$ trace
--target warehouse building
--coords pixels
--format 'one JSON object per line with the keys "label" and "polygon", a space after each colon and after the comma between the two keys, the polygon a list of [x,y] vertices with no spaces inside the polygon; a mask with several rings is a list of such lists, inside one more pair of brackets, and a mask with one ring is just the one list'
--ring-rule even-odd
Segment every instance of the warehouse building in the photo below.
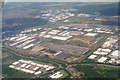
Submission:
{"label": "warehouse building", "polygon": [[105,61],[109,58],[105,57],[101,57],[100,60],[99,58],[97,62],[104,63],[105,63]]}
{"label": "warehouse building", "polygon": [[98,49],[94,52],[93,53],[93,54],[100,55],[107,55],[113,50],[107,49],[100,48]]}
{"label": "warehouse building", "polygon": [[120,51],[118,50],[113,51],[110,55],[112,58],[118,58],[116,59],[120,58]]}
{"label": "warehouse building", "polygon": [[[22,71],[28,73],[36,75],[40,74],[49,70],[54,69],[54,66],[49,65],[45,64],[39,64],[32,61],[28,61],[20,59],[20,60],[13,63],[11,64],[13,65],[8,66],[11,68]],[[45,71],[40,70],[42,69]]]}
{"label": "warehouse building", "polygon": [[54,79],[55,78],[59,78],[63,76],[64,75],[60,72],[56,72],[56,73],[50,76],[50,78]]}
{"label": "warehouse building", "polygon": [[91,55],[87,58],[90,59],[94,59],[98,56],[96,55]]}
{"label": "warehouse building", "polygon": [[84,35],[87,36],[93,37],[97,35],[97,33],[88,33]]}

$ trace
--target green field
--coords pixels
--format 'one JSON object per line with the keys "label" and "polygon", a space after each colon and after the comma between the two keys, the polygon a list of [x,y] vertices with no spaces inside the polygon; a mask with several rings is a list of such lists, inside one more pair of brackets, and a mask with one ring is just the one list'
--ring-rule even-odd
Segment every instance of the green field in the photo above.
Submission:
{"label": "green field", "polygon": [[33,76],[33,75],[25,73],[24,72],[13,69],[9,68],[9,64],[10,65],[17,60],[21,59],[20,58],[20,57],[14,55],[3,50],[2,53],[3,54],[5,54],[10,55],[6,58],[3,58],[2,61],[2,73],[4,77],[9,78],[32,78]]}
{"label": "green field", "polygon": [[85,78],[104,78],[104,76],[100,74],[95,70],[93,66],[89,66],[79,65],[74,67],[76,68],[75,69],[79,72],[79,71],[84,73],[86,75],[82,77]]}
{"label": "green field", "polygon": [[96,24],[100,24],[101,22],[102,21],[97,21],[93,19],[95,18],[84,17],[74,16],[76,17],[71,17],[69,22],[72,23],[85,23],[94,24],[92,23]]}
{"label": "green field", "polygon": [[10,55],[7,57],[2,59],[2,72],[4,73],[2,73],[5,78],[29,78],[36,77],[32,74],[29,74],[24,72],[13,69],[9,68],[10,65],[14,62],[20,59],[29,60],[33,61],[40,64],[47,64],[49,63],[42,62],[38,60],[34,60],[25,58],[22,58],[13,54],[14,53],[11,53],[5,50],[4,51],[3,49],[2,54]]}
{"label": "green field", "polygon": [[60,78],[66,78],[69,74],[64,71],[65,70],[61,70],[58,72],[60,72],[64,75]]}
{"label": "green field", "polygon": [[108,78],[118,78],[119,77],[118,74],[120,74],[120,68],[115,67],[117,68],[115,68],[106,66],[98,66],[99,71],[102,72],[103,72],[104,75]]}
{"label": "green field", "polygon": [[94,66],[90,65],[92,66],[88,65],[78,65],[74,67],[78,72],[82,72],[86,75],[82,77],[85,78],[118,78],[118,70],[120,70],[120,67],[119,69],[117,68],[110,67],[108,66],[109,67],[101,66]]}

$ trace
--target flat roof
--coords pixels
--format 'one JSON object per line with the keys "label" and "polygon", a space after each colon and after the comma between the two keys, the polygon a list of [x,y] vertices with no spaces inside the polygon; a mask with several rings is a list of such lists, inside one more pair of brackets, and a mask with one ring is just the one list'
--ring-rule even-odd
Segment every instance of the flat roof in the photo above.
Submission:
{"label": "flat roof", "polygon": [[98,34],[96,33],[89,33],[85,34],[85,36],[96,36]]}
{"label": "flat roof", "polygon": [[100,57],[102,58],[98,59],[98,62],[103,63],[107,60],[107,57]]}
{"label": "flat roof", "polygon": [[96,55],[91,55],[87,58],[92,59],[93,59],[98,56]]}
{"label": "flat roof", "polygon": [[120,57],[120,51],[118,50],[116,50],[112,52],[111,55],[114,56]]}
{"label": "flat roof", "polygon": [[102,52],[97,51],[93,52],[93,54],[102,55],[107,55],[109,53],[105,52]]}
{"label": "flat roof", "polygon": [[[44,65],[32,62],[33,61],[28,61],[20,59],[21,60],[19,60],[15,62],[11,65],[8,67],[15,69],[23,71],[29,73],[33,74],[34,73],[36,75],[41,73],[43,71],[39,70],[42,68],[45,72],[46,71],[53,69],[54,67],[50,65],[49,67],[49,65],[45,65],[44,63]],[[44,67],[43,68],[43,66],[44,66]]]}

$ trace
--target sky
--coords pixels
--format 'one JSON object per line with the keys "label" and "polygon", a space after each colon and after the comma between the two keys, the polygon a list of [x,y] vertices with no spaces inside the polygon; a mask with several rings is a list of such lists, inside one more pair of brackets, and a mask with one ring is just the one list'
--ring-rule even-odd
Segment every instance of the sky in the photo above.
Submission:
{"label": "sky", "polygon": [[[7,2],[118,2],[120,0],[7,0]],[[3,1],[4,1],[5,0],[3,0]]]}

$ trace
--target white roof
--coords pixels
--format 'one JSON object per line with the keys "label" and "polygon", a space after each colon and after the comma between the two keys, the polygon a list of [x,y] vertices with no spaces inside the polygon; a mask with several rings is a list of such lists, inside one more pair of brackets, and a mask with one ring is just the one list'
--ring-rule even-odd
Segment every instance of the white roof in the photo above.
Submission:
{"label": "white roof", "polygon": [[55,36],[51,38],[61,40],[66,40],[72,37],[73,36],[63,37]]}
{"label": "white roof", "polygon": [[50,38],[52,36],[50,35],[47,35],[43,37],[47,38]]}
{"label": "white roof", "polygon": [[23,49],[27,49],[34,46],[36,44],[31,43],[33,44],[26,45],[28,46],[23,47]]}
{"label": "white roof", "polygon": [[97,55],[92,55],[87,58],[91,59],[94,59]]}
{"label": "white roof", "polygon": [[38,64],[33,62],[30,64],[34,65]]}
{"label": "white roof", "polygon": [[27,61],[22,59],[20,59],[19,62],[27,63]]}
{"label": "white roof", "polygon": [[23,67],[24,67],[28,64],[24,64],[22,65],[20,66]]}
{"label": "white roof", "polygon": [[36,64],[38,65],[36,66],[43,67],[43,65],[41,64]]}
{"label": "white roof", "polygon": [[16,39],[16,37],[11,37],[10,40],[12,40]]}
{"label": "white roof", "polygon": [[25,46],[30,43],[36,40],[34,39],[30,40],[28,40],[17,46],[15,47],[20,47],[18,48]]}
{"label": "white roof", "polygon": [[107,61],[107,57],[102,57],[97,61],[101,63],[103,63],[106,59]]}
{"label": "white roof", "polygon": [[15,68],[16,67],[12,65],[8,66],[11,68]]}
{"label": "white roof", "polygon": [[[47,69],[45,70],[49,70],[55,68],[52,66],[46,65],[38,64],[34,62],[21,59],[20,60],[15,62],[11,65],[8,67],[15,69],[23,71],[29,73],[33,74],[34,73],[36,75],[42,73],[42,71],[38,71],[38,70],[41,66],[41,69],[43,67]],[[18,67],[15,65],[20,63],[21,62],[24,64],[20,65],[20,67]],[[31,65],[32,67],[34,65],[33,69],[30,69]],[[29,62],[29,63],[28,64],[28,62]],[[58,73],[57,72],[57,74],[58,74]]]}
{"label": "white roof", "polygon": [[50,34],[56,34],[61,31],[57,30],[53,30],[47,33]]}
{"label": "white roof", "polygon": [[112,46],[110,42],[109,41],[105,42],[102,46],[103,47],[107,47]]}
{"label": "white roof", "polygon": [[90,32],[94,29],[86,29],[84,31]]}
{"label": "white roof", "polygon": [[120,60],[117,60],[116,63],[119,64],[120,64]]}
{"label": "white roof", "polygon": [[50,70],[54,68],[53,66],[48,66],[50,67],[46,68],[46,70]]}
{"label": "white roof", "polygon": [[34,72],[34,71],[26,69],[21,69],[21,71],[22,71],[33,74]]}
{"label": "white roof", "polygon": [[89,33],[85,34],[85,36],[96,36],[98,34],[96,33]]}
{"label": "white roof", "polygon": [[36,70],[40,68],[39,67],[36,67],[32,70]]}
{"label": "white roof", "polygon": [[113,63],[110,59],[109,62],[109,63]]}
{"label": "white roof", "polygon": [[59,72],[57,72],[49,77],[54,78],[59,78],[64,75]]}
{"label": "white roof", "polygon": [[21,37],[15,40],[18,41],[19,41],[28,37],[29,36],[25,36]]}
{"label": "white roof", "polygon": [[105,33],[105,31],[96,31],[100,33]]}
{"label": "white roof", "polygon": [[105,52],[102,52],[96,51],[92,54],[103,55],[107,55],[109,53]]}
{"label": "white roof", "polygon": [[41,71],[39,71],[37,72],[33,73],[36,75],[42,73]]}
{"label": "white roof", "polygon": [[47,65],[43,65],[44,68],[47,68],[49,66]]}
{"label": "white roof", "polygon": [[120,51],[118,50],[114,50],[116,51],[113,51],[111,55],[114,56],[120,57]]}
{"label": "white roof", "polygon": [[106,41],[104,44],[104,45],[108,45],[111,44],[110,41]]}
{"label": "white roof", "polygon": [[17,61],[12,64],[15,65],[16,65],[20,62]]}
{"label": "white roof", "polygon": [[20,67],[14,67],[14,69],[20,70],[22,68]]}
{"label": "white roof", "polygon": [[104,49],[100,48],[96,50],[98,51],[102,51],[107,52],[111,52],[111,50],[109,49]]}
{"label": "white roof", "polygon": [[27,65],[26,68],[28,68],[32,65]]}
{"label": "white roof", "polygon": [[22,40],[16,42],[10,45],[11,46],[13,46],[25,41],[33,38],[34,37],[30,37],[26,38]]}

